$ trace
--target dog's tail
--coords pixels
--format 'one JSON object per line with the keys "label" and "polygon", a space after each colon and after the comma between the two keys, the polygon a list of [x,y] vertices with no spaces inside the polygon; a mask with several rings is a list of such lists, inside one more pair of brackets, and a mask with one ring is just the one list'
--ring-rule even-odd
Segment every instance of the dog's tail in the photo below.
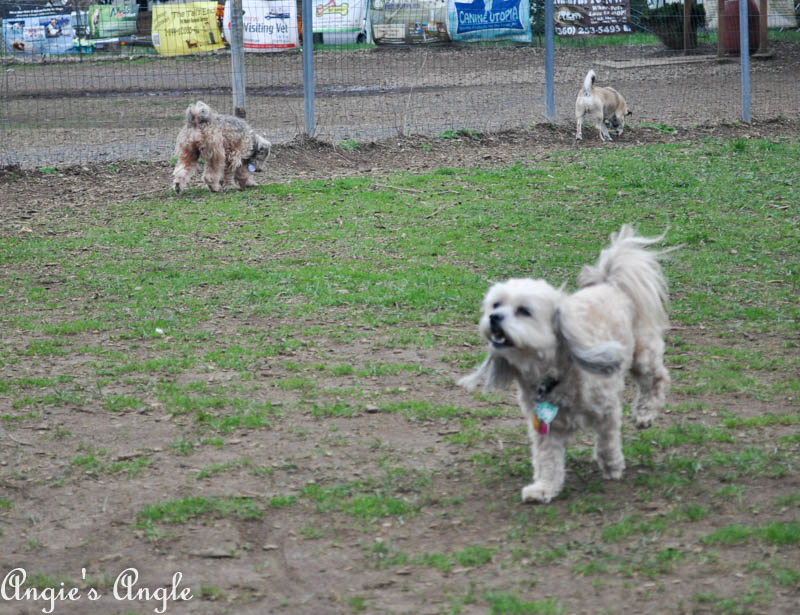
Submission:
{"label": "dog's tail", "polygon": [[592,91],[596,76],[594,70],[589,70],[584,80],[583,87],[584,92],[584,96],[588,97],[592,97]]}
{"label": "dog's tail", "polygon": [[581,288],[597,284],[608,283],[627,295],[634,303],[636,314],[634,324],[635,329],[654,329],[662,332],[668,328],[668,319],[666,311],[668,303],[667,284],[660,265],[659,259],[676,248],[657,251],[646,248],[662,240],[666,233],[656,237],[647,237],[637,236],[630,225],[626,224],[621,227],[620,232],[611,234],[611,244],[602,251],[596,264],[592,266],[584,266],[577,282]]}

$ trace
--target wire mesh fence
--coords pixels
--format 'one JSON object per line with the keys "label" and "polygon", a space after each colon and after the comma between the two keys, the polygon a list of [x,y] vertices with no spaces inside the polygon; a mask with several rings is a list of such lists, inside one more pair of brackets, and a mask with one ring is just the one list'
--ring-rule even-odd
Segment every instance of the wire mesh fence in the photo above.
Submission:
{"label": "wire mesh fence", "polygon": [[[153,10],[139,10],[132,35],[87,39],[95,4],[74,7],[69,53],[17,53],[11,47],[13,34],[4,19],[0,85],[0,166],[59,166],[128,160],[170,160],[187,105],[199,99],[223,113],[232,113],[232,69],[220,5],[218,27],[203,40],[216,48],[188,55],[166,55],[153,48]],[[394,31],[366,22],[349,31],[319,32],[314,35],[315,138],[335,143],[349,140],[364,142],[400,135],[440,135],[460,131],[491,132],[528,127],[545,121],[545,54],[540,6],[533,5],[530,42],[446,42],[433,12]],[[626,16],[631,32],[617,36],[557,36],[555,51],[555,122],[574,125],[574,100],[589,68],[596,70],[599,85],[611,85],[623,93],[634,113],[631,120],[671,129],[741,120],[741,74],[738,59],[717,40],[716,5],[701,6],[702,22],[695,24],[691,48],[683,49],[683,14],[651,17],[655,10],[634,2]],[[275,143],[286,142],[305,132],[301,11],[270,11],[266,24],[290,21],[296,38],[279,53],[245,53],[246,112],[249,123]],[[770,5],[768,38],[758,43],[763,59],[750,62],[752,119],[800,116],[796,84],[800,69],[800,35],[793,5],[776,2]],[[375,32],[396,36],[401,44],[376,44]],[[667,41],[663,23],[681,34],[678,41]],[[333,0],[315,6],[317,11],[342,7]],[[412,39],[417,32],[423,37],[430,32],[433,44]],[[191,37],[178,36],[191,48]],[[370,0],[370,9],[384,0]]]}

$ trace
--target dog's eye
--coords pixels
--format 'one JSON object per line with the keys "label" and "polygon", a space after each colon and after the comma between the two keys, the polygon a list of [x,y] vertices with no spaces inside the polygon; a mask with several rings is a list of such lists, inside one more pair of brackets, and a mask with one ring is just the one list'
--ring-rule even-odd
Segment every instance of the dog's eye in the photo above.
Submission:
{"label": "dog's eye", "polygon": [[517,308],[516,313],[518,316],[531,317],[532,313],[528,308],[524,306],[521,306]]}
{"label": "dog's eye", "polygon": [[493,309],[496,309],[500,307],[501,306],[501,302],[496,302],[492,305]]}

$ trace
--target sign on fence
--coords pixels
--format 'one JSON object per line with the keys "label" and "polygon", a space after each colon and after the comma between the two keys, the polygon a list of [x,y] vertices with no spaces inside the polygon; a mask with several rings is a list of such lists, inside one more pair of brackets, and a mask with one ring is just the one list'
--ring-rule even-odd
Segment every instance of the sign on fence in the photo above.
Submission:
{"label": "sign on fence", "polygon": [[217,1],[212,0],[179,4],[155,4],[152,9],[152,39],[154,47],[160,55],[170,56],[183,55],[218,49],[224,47],[216,18]]}
{"label": "sign on fence", "polygon": [[47,6],[41,4],[23,3],[21,4],[0,4],[0,17],[2,17],[2,35],[6,51],[14,55],[31,55],[64,54],[75,51],[73,40],[74,32],[71,15],[72,11],[71,5]]}
{"label": "sign on fence", "polygon": [[376,44],[429,43],[450,41],[447,29],[447,0],[371,0],[368,18],[372,32],[372,38]]}
{"label": "sign on fence", "polygon": [[[271,52],[297,48],[299,44],[297,9],[297,3],[293,0],[242,0],[244,50],[251,52]],[[225,4],[223,23],[223,30],[226,40],[231,41],[231,1],[227,0]]]}
{"label": "sign on fence", "polygon": [[630,7],[629,0],[554,0],[555,35],[564,37],[602,35],[628,34],[633,32],[630,23]]}
{"label": "sign on fence", "polygon": [[88,12],[88,36],[92,39],[125,36],[137,33],[137,20],[139,9],[139,5],[135,3],[112,5],[90,5]]}
{"label": "sign on fence", "polygon": [[337,44],[355,43],[358,39],[358,35],[362,32],[368,4],[367,0],[320,0],[316,0],[314,5],[313,18],[313,33],[323,33],[323,42]]}
{"label": "sign on fence", "polygon": [[530,12],[530,0],[466,0],[462,2],[455,0],[449,0],[448,13],[448,27],[453,41],[510,40],[521,42],[532,42],[532,35]]}

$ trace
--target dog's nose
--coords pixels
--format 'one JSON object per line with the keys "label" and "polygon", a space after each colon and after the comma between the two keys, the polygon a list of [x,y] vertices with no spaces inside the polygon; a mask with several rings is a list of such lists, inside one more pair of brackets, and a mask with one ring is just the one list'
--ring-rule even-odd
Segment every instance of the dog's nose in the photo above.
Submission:
{"label": "dog's nose", "polygon": [[489,316],[490,325],[493,326],[499,325],[500,321],[501,323],[504,318],[504,315],[496,313],[494,313]]}

